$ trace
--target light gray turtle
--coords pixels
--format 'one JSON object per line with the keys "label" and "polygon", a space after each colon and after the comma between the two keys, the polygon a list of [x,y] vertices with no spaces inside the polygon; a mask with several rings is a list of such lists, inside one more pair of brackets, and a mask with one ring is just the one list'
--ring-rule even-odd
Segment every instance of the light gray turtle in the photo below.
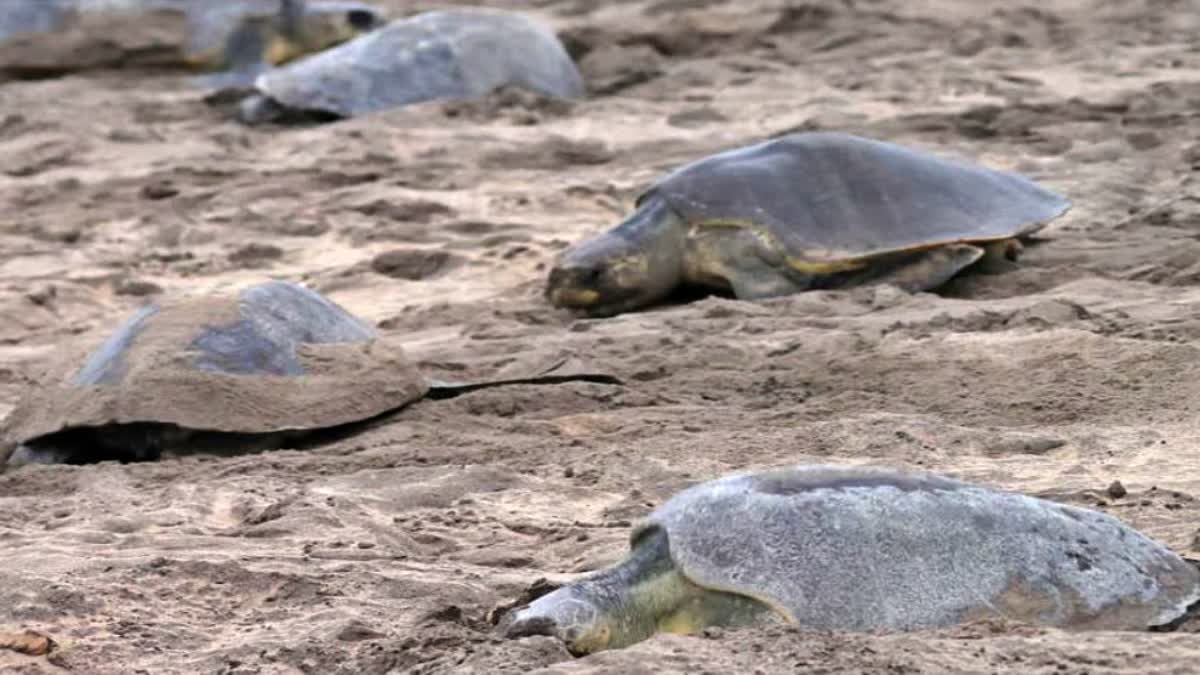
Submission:
{"label": "light gray turtle", "polygon": [[633,530],[630,555],[617,566],[543,596],[505,618],[507,636],[556,635],[576,654],[627,646],[660,632],[692,633],[711,625],[745,624],[771,614],[806,630],[899,631],[938,627],[992,616],[1073,629],[1142,630],[1176,625],[1193,612],[1200,597],[1200,570],[1171,551],[1107,514],[926,474],[885,468],[808,465],[729,476],[694,486],[673,496]]}
{"label": "light gray turtle", "polygon": [[394,21],[385,27],[335,48],[260,75],[255,84],[256,93],[242,100],[237,116],[245,123],[318,121],[357,116],[425,101],[478,97],[506,85],[518,85],[552,97],[569,98],[584,95],[583,80],[570,57],[551,29],[521,14],[481,9],[456,9],[430,12]]}
{"label": "light gray turtle", "polygon": [[270,66],[286,63],[303,55],[329,48],[385,24],[384,14],[370,4],[351,0],[227,0],[218,3],[207,0],[7,0],[0,4],[0,72],[19,77],[43,77],[90,69],[135,66],[225,72],[225,77],[203,80],[209,87],[247,83]]}
{"label": "light gray turtle", "polygon": [[226,453],[275,448],[313,432],[365,420],[397,409],[424,397],[445,398],[476,389],[504,384],[545,384],[576,380],[616,383],[613,377],[555,367],[532,375],[467,383],[428,380],[405,355],[402,347],[317,293],[293,283],[275,281],[250,287],[236,294],[200,297],[144,306],[98,344],[66,349],[40,385],[29,391],[5,421],[0,444],[0,464],[15,465],[29,463],[85,463],[109,459],[140,461],[191,451]]}
{"label": "light gray turtle", "polygon": [[66,0],[6,0],[0,3],[0,42],[18,34],[48,32],[60,25],[63,13],[62,3]]}
{"label": "light gray turtle", "polygon": [[1021,249],[1019,241],[1069,209],[1070,202],[1019,175],[944,158],[889,143],[838,133],[801,133],[723,152],[683,166],[655,183],[636,200],[636,211],[616,228],[570,248],[550,270],[545,294],[552,304],[601,317],[635,309],[664,299],[682,285],[728,290],[741,299],[768,298],[802,291],[887,282],[914,292],[937,287],[984,257],[1015,260]]}

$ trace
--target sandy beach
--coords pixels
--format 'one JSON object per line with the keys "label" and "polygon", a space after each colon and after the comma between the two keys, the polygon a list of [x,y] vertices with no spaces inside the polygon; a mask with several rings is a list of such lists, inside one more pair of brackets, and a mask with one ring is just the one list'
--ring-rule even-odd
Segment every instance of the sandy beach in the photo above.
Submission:
{"label": "sandy beach", "polygon": [[[153,463],[26,467],[0,474],[0,632],[36,630],[57,643],[48,657],[0,649],[0,671],[19,673],[1012,673],[1196,673],[1200,620],[1171,633],[1077,632],[998,622],[884,635],[808,633],[776,624],[656,639],[576,660],[552,638],[502,640],[488,619],[541,579],[561,584],[622,559],[632,523],[683,487],[735,471],[795,463],[883,464],[918,468],[1110,513],[1188,557],[1200,557],[1200,191],[1200,3],[1188,0],[1053,0],[1037,3],[981,3],[968,0],[854,0],[802,3],[779,0],[516,0],[482,4],[525,11],[553,26],[578,63],[591,93],[584,101],[557,101],[510,89],[473,102],[436,102],[332,124],[294,128],[240,126],[176,74],[118,69],[0,86],[0,417],[13,408],[63,343],[117,325],[147,300],[235,289],[271,278],[304,282],[403,343],[427,375],[449,379],[484,377],[516,364],[574,357],[625,382],[499,387],[444,400],[422,400],[331,444],[230,458],[192,457]],[[566,246],[619,223],[640,191],[665,171],[718,151],[803,129],[850,132],[1022,172],[1075,204],[1040,233],[1010,270],[962,275],[934,293],[909,294],[888,286],[812,292],[753,303],[718,296],[595,320],[550,307],[541,295],[551,263]],[[396,15],[462,3],[376,2]]]}

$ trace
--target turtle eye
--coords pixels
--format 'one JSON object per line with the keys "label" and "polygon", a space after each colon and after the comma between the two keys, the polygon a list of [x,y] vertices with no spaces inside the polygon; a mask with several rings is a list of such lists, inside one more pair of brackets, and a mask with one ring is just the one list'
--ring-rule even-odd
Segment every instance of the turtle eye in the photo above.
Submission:
{"label": "turtle eye", "polygon": [[600,282],[604,272],[603,268],[599,266],[593,266],[580,270],[578,277],[582,285],[593,286]]}
{"label": "turtle eye", "polygon": [[375,23],[375,16],[373,12],[359,9],[360,10],[351,10],[346,13],[346,19],[349,25],[353,28],[360,31],[364,31],[373,27]]}

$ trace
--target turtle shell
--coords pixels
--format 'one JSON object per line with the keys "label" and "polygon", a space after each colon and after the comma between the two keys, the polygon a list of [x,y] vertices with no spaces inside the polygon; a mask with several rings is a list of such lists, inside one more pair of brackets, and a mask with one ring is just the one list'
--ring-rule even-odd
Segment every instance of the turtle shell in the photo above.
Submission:
{"label": "turtle shell", "polygon": [[695,162],[668,174],[639,197],[639,203],[655,194],[692,225],[729,224],[758,226],[772,234],[787,255],[798,262],[830,263],[951,243],[1002,239],[1034,232],[1071,207],[1068,201],[1019,175],[940,157],[888,143],[839,133],[799,133],[720,153]]}
{"label": "turtle shell", "polygon": [[167,423],[190,429],[224,432],[255,433],[326,428],[368,418],[421,398],[430,386],[398,345],[378,337],[372,328],[320,295],[299,285],[275,281],[247,288],[237,294],[187,299],[170,304],[144,306],[103,340],[91,340],[92,347],[70,350],[52,366],[42,384],[28,393],[5,421],[5,442],[22,443],[67,429],[142,422]]}
{"label": "turtle shell", "polygon": [[561,43],[549,29],[522,15],[492,10],[466,9],[429,12],[394,22],[340,45],[260,75],[255,84],[259,92],[286,108],[346,118],[424,101],[479,96],[505,85],[521,85],[550,96],[575,97],[584,94],[583,80]]}
{"label": "turtle shell", "polygon": [[0,2],[0,42],[13,36],[24,33],[48,32],[56,28],[62,20],[64,9],[62,0],[19,0]]}
{"label": "turtle shell", "polygon": [[824,630],[912,630],[998,615],[1036,623],[1083,628],[1141,629],[1174,621],[1200,598],[1200,571],[1177,555],[1110,516],[1098,512],[971,485],[932,475],[868,467],[855,468],[817,465],[730,476],[691,487],[668,500],[634,531],[634,543],[653,526],[666,530],[672,560],[679,570],[700,586],[758,598],[801,626]]}

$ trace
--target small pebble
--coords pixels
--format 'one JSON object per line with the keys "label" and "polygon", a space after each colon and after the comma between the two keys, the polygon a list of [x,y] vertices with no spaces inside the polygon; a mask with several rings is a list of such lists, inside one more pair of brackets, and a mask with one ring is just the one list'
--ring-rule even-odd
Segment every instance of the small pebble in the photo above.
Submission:
{"label": "small pebble", "polygon": [[169,180],[159,180],[142,186],[140,193],[143,198],[150,200],[159,200],[173,197],[179,194],[179,189],[172,184]]}
{"label": "small pebble", "polygon": [[163,289],[159,286],[151,282],[141,280],[129,279],[118,283],[115,288],[116,295],[139,296],[147,296],[162,293]]}
{"label": "small pebble", "polygon": [[1118,499],[1127,495],[1127,490],[1119,480],[1114,481],[1107,487],[1106,492],[1111,498]]}

